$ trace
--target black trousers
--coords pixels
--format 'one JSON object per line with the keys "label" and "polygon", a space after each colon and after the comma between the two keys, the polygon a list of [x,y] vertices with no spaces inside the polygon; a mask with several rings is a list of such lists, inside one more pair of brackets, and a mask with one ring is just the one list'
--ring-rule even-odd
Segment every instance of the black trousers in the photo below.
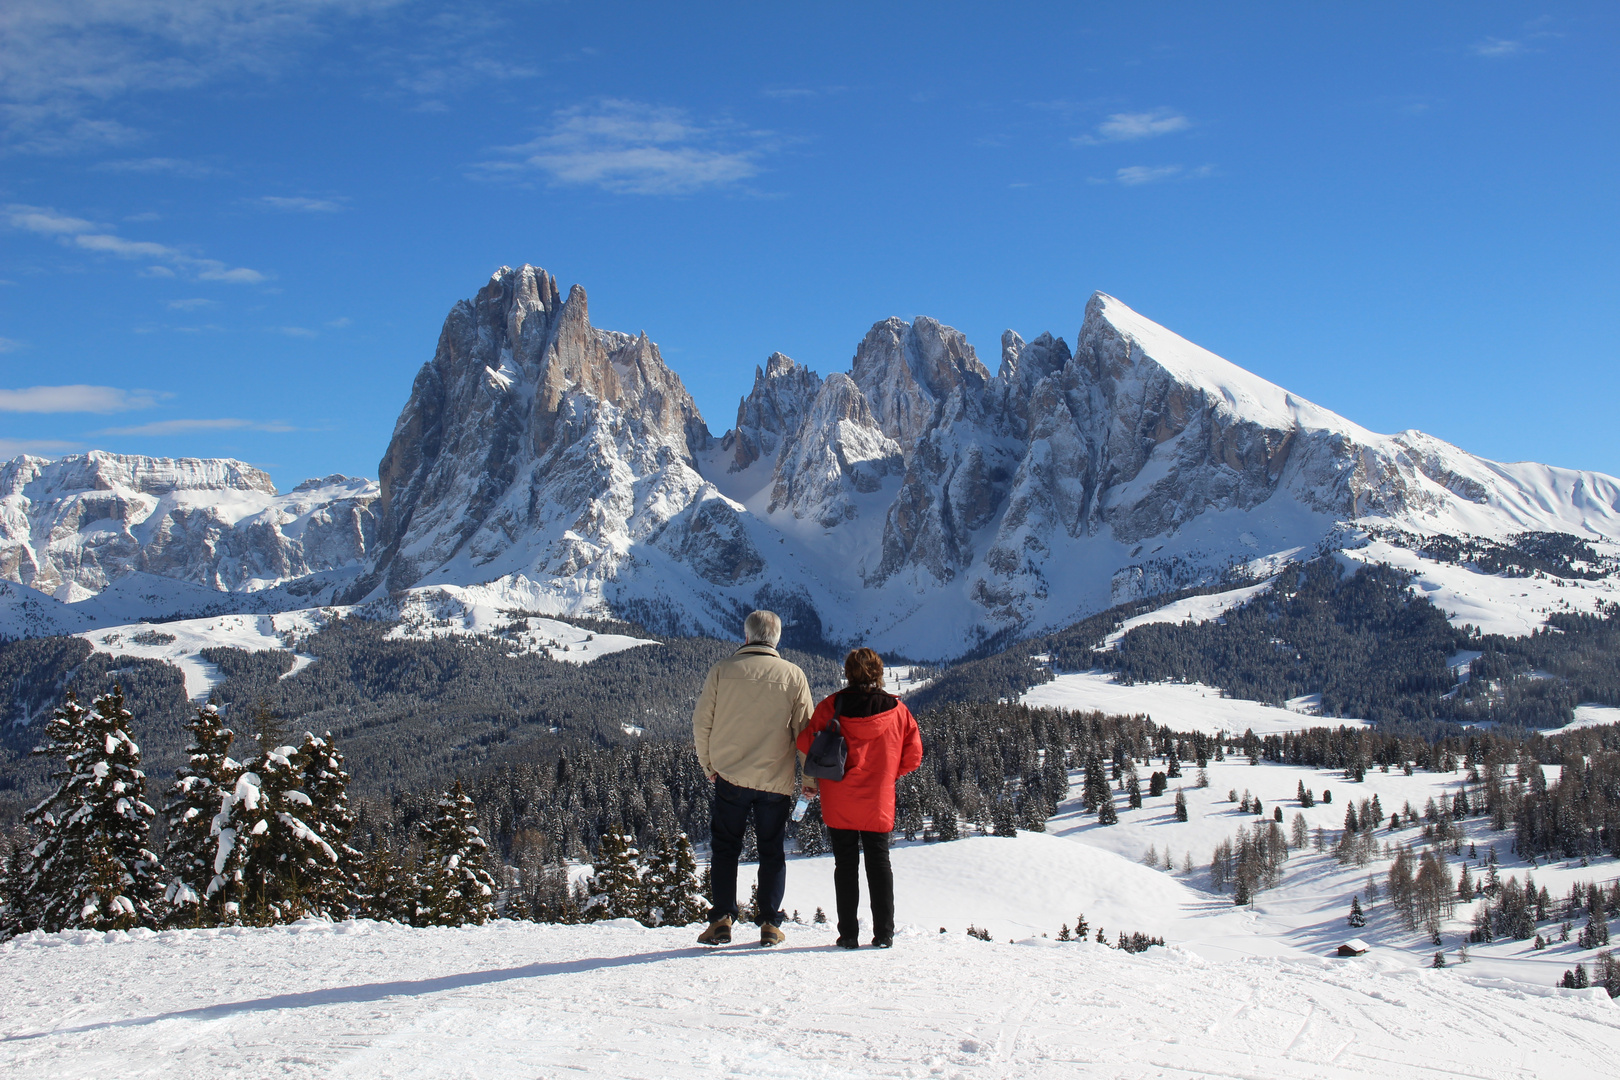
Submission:
{"label": "black trousers", "polygon": [[709,913],[710,923],[727,914],[736,919],[739,913],[737,898],[738,865],[750,816],[752,816],[759,856],[758,873],[758,901],[762,922],[779,926],[784,920],[781,904],[785,890],[785,866],[784,837],[791,806],[790,796],[736,786],[716,776],[711,821],[711,861],[712,907]]}
{"label": "black trousers", "polygon": [[828,827],[827,832],[835,861],[834,878],[839,935],[842,939],[858,937],[859,883],[859,865],[861,853],[864,847],[867,880],[871,906],[874,939],[892,938],[894,930],[893,877],[889,854],[890,833],[840,829]]}

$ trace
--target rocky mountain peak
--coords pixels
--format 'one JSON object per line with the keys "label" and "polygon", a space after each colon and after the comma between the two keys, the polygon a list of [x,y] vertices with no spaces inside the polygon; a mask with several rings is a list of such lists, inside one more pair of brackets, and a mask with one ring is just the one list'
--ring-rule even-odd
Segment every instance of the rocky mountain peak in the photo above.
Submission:
{"label": "rocky mountain peak", "polygon": [[[517,537],[540,533],[563,512],[580,513],[579,489],[599,483],[608,487],[618,467],[643,476],[673,463],[694,474],[695,458],[712,439],[688,392],[645,333],[634,335],[596,329],[590,323],[586,291],[576,283],[563,300],[553,276],[528,264],[498,270],[473,300],[456,304],[446,319],[434,357],[420,370],[379,469],[382,505],[377,568],[356,591],[408,587],[456,556],[484,567],[510,551]],[[574,536],[599,538],[624,526],[617,513],[596,505],[574,523]],[[552,552],[563,566],[581,552],[564,555]]]}
{"label": "rocky mountain peak", "polygon": [[918,317],[910,324],[895,316],[873,325],[857,349],[850,375],[866,397],[884,433],[907,448],[939,422],[947,401],[958,389],[974,395],[989,381],[989,374],[962,333],[929,317]]}
{"label": "rocky mountain peak", "polygon": [[820,380],[814,372],[777,351],[768,358],[763,369],[756,367],[754,384],[748,396],[740,400],[735,427],[723,439],[722,448],[732,453],[728,471],[737,472],[747,468],[759,459],[774,457],[784,436],[790,436],[797,431],[820,388]]}

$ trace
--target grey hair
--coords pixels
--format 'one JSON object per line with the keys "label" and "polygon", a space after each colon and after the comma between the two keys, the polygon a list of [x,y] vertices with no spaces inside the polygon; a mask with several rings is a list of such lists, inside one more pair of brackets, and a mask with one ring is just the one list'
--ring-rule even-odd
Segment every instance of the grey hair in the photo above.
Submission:
{"label": "grey hair", "polygon": [[746,644],[763,643],[775,647],[781,638],[782,624],[780,617],[774,611],[756,610],[747,616],[744,626]]}

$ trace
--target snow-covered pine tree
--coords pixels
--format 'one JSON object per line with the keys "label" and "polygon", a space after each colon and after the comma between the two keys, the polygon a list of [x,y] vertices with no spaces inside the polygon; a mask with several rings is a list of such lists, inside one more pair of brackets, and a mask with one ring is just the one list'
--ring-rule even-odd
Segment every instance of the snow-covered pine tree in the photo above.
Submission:
{"label": "snow-covered pine tree", "polygon": [[379,841],[363,859],[359,866],[357,916],[381,922],[410,922],[414,914],[417,889],[414,877],[385,841]]}
{"label": "snow-covered pine tree", "polygon": [[647,862],[646,870],[641,880],[647,916],[643,921],[650,925],[686,925],[702,921],[708,909],[707,899],[702,894],[695,853],[687,836],[681,833],[674,836],[661,838]]}
{"label": "snow-covered pine tree", "polygon": [[824,823],[821,811],[821,802],[818,797],[810,800],[805,816],[795,827],[797,845],[800,855],[811,856],[825,854],[828,850]]}
{"label": "snow-covered pine tree", "polygon": [[265,750],[249,762],[214,822],[218,846],[215,859],[215,877],[209,884],[208,901],[219,904],[222,922],[268,925],[293,921],[311,913],[323,883],[339,862],[338,852],[311,827],[313,802],[303,790],[304,762],[297,748],[283,745]]}
{"label": "snow-covered pine tree", "polygon": [[417,879],[419,889],[415,924],[453,926],[485,923],[496,917],[496,884],[486,865],[488,846],[476,824],[476,807],[457,779],[452,789],[439,799],[434,818],[423,827],[423,856]]}
{"label": "snow-covered pine tree", "polygon": [[647,906],[638,862],[640,853],[634,845],[634,837],[613,830],[602,837],[593,873],[586,886],[587,901],[581,906],[581,915],[587,922],[626,917],[639,918]]}
{"label": "snow-covered pine tree", "polygon": [[336,863],[324,867],[320,879],[310,882],[309,901],[311,909],[330,918],[341,919],[356,913],[359,905],[358,868],[362,855],[347,842],[355,824],[355,817],[349,806],[347,792],[349,777],[344,768],[344,760],[328,731],[322,738],[307,732],[299,752],[303,762],[303,792],[312,800],[307,824],[338,854]]}
{"label": "snow-covered pine tree", "polygon": [[123,929],[155,923],[162,890],[161,863],[148,846],[153,809],[145,802],[139,748],[129,734],[133,718],[125,706],[120,686],[97,698],[87,711],[71,693],[46,726],[46,741],[35,753],[61,757],[64,763],[56,792],[25,814],[25,820],[37,830],[40,838],[19,865],[17,889],[18,930]]}
{"label": "snow-covered pine tree", "polygon": [[1350,911],[1347,920],[1349,926],[1355,928],[1366,927],[1366,918],[1359,901],[1359,896],[1353,896]]}
{"label": "snow-covered pine tree", "polygon": [[1184,792],[1178,787],[1175,798],[1175,817],[1178,822],[1188,822],[1188,808]]}
{"label": "snow-covered pine tree", "polygon": [[173,799],[163,808],[168,826],[164,862],[169,875],[164,897],[168,910],[166,920],[171,926],[199,926],[217,921],[218,912],[202,901],[215,874],[214,866],[218,845],[212,826],[223,802],[233,791],[243,767],[228,755],[235,734],[224,724],[216,704],[212,701],[198,707],[187,728],[191,733],[186,762],[179,767],[172,787]]}

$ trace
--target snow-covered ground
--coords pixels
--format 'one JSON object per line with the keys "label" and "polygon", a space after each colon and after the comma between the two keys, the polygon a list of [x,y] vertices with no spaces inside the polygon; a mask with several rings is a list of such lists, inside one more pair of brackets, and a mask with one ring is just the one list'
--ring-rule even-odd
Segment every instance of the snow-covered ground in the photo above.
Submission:
{"label": "snow-covered ground", "polygon": [[623,922],[580,927],[498,923],[476,928],[420,930],[361,923],[222,932],[186,931],[17,943],[1,951],[9,978],[0,990],[0,1061],[12,1078],[277,1076],[394,1078],[623,1077],[1558,1077],[1610,1075],[1620,1044],[1620,1013],[1599,990],[1536,993],[1494,985],[1465,969],[1425,971],[1374,958],[1212,962],[1179,947],[1138,955],[1038,938],[1016,945],[908,928],[889,952],[837,950],[827,928],[790,926],[786,944],[767,951],[743,943],[711,952],[694,945],[692,928],[648,929]]}
{"label": "snow-covered ground", "polygon": [[1228,611],[1243,605],[1271,587],[1272,582],[1268,580],[1259,584],[1212,594],[1184,598],[1147,613],[1125,620],[1120,627],[1106,637],[1101,647],[1105,650],[1112,650],[1128,632],[1139,626],[1158,623],[1178,624],[1188,622],[1201,624],[1221,617]]}
{"label": "snow-covered ground", "polygon": [[1312,704],[1304,698],[1289,702],[1291,708],[1280,708],[1259,702],[1223,697],[1220,689],[1199,684],[1151,683],[1128,685],[1115,682],[1112,673],[1098,670],[1057,675],[1052,681],[1032,688],[1019,699],[1026,705],[1077,710],[1099,710],[1110,715],[1149,715],[1154,722],[1182,731],[1241,733],[1251,729],[1259,735],[1299,730],[1309,726],[1367,726],[1365,720],[1334,718],[1327,720],[1308,716]]}
{"label": "snow-covered ground", "polygon": [[518,651],[543,653],[555,660],[583,664],[626,649],[658,644],[652,640],[623,635],[591,632],[556,619],[513,614],[513,609],[481,587],[438,586],[410,591],[397,604],[397,617],[402,621],[388,636],[397,639],[428,639],[453,636],[500,635]]}
{"label": "snow-covered ground", "polygon": [[[1037,1077],[1575,1077],[1612,1075],[1620,1043],[1620,1011],[1601,990],[1556,990],[1560,973],[1592,954],[1563,943],[1539,953],[1517,940],[1475,947],[1469,964],[1455,963],[1469,908],[1444,928],[1449,968],[1428,968],[1434,947],[1396,923],[1386,900],[1370,904],[1368,926],[1352,931],[1343,923],[1350,896],[1388,864],[1344,868],[1309,847],[1292,855],[1282,884],[1245,909],[1207,888],[1208,849],[1254,819],[1225,799],[1243,789],[1316,825],[1337,826],[1347,801],[1377,794],[1387,811],[1453,790],[1461,775],[1371,771],[1359,785],[1325,771],[1231,760],[1209,763],[1206,789],[1187,766],[1188,823],[1174,822],[1171,792],[1121,816],[1105,829],[1067,803],[1042,834],[896,844],[894,860],[900,933],[892,952],[836,950],[831,927],[809,924],[816,906],[834,911],[830,858],[790,859],[786,907],[800,916],[781,948],[758,950],[743,926],[733,946],[709,952],[694,945],[695,928],[646,929],[628,921],[575,927],[504,923],[457,929],[413,929],[362,922],[274,928],[31,936],[0,947],[0,1068],[18,1080],[156,1076],[401,1077]],[[1055,939],[1081,913],[1111,941],[1122,930],[1164,935],[1170,946],[1137,955]],[[1606,858],[1589,867],[1545,863],[1533,872],[1557,899],[1573,881],[1612,880],[1618,864]],[[1484,818],[1465,822],[1481,858],[1496,843],[1503,877],[1526,873]],[[1199,864],[1193,873],[1148,868],[1139,861],[1149,845]],[[1372,944],[1368,956],[1346,961],[1329,954],[1352,934]],[[1299,782],[1334,801],[1301,811],[1292,800]],[[969,923],[990,930],[989,943],[965,936]]]}
{"label": "snow-covered ground", "polygon": [[[289,648],[297,636],[313,632],[347,609],[312,609],[273,615],[236,614],[152,624],[138,623],[91,631],[76,635],[90,642],[97,651],[116,656],[165,661],[181,669],[188,697],[199,701],[224,680],[220,671],[200,655],[203,650],[216,647],[238,648],[249,652]],[[297,656],[294,670],[306,666],[314,658]]]}
{"label": "snow-covered ground", "polygon": [[[1424,558],[1413,550],[1376,540],[1363,547],[1338,553],[1342,562],[1352,571],[1362,564],[1385,563],[1416,574],[1414,589],[1445,613],[1453,626],[1472,624],[1484,632],[1520,638],[1542,628],[1548,615],[1563,611],[1592,613],[1601,604],[1620,603],[1620,578],[1613,576],[1594,580],[1566,579],[1555,577],[1506,577],[1482,572],[1472,567]],[[1600,554],[1611,555],[1620,550],[1614,543],[1596,539],[1592,545]]]}
{"label": "snow-covered ground", "polygon": [[[335,606],[269,614],[231,614],[158,623],[139,622],[78,633],[100,653],[168,662],[182,671],[188,697],[199,701],[223,681],[220,671],[200,655],[207,648],[226,647],[252,651],[292,648],[298,637],[315,632],[333,620],[356,614],[355,606]],[[515,650],[543,653],[556,660],[584,665],[605,655],[657,642],[624,635],[594,633],[555,619],[514,616],[470,590],[437,587],[411,591],[387,608],[379,607],[367,613],[374,617],[396,617],[402,620],[390,636],[422,640],[438,637],[502,634]],[[296,654],[290,676],[316,660],[311,656]]]}

